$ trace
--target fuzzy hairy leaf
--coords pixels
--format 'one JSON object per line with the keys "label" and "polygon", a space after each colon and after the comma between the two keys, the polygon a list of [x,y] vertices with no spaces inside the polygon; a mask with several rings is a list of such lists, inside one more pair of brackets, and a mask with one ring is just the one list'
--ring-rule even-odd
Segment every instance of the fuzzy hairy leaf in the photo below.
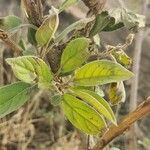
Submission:
{"label": "fuzzy hairy leaf", "polygon": [[96,135],[102,132],[106,127],[105,121],[103,119],[93,108],[77,98],[76,97],[69,94],[64,94],[62,103],[62,107],[66,116],[73,125],[77,128],[86,133],[90,135]]}
{"label": "fuzzy hairy leaf", "polygon": [[123,23],[119,22],[117,23],[115,22],[115,18],[110,16],[108,12],[106,11],[102,12],[102,13],[97,15],[96,18],[95,23],[91,31],[90,32],[90,36],[94,36],[95,35],[99,32],[104,31],[111,31],[116,30],[124,26]]}
{"label": "fuzzy hairy leaf", "polygon": [[122,8],[113,9],[108,12],[109,11],[103,11],[100,15],[99,13],[96,17],[95,23],[93,27],[90,32],[90,36],[93,36],[102,31],[113,31],[119,29],[123,27],[125,27],[130,30],[136,30],[145,26],[145,17],[141,15],[136,14],[133,12],[129,10]]}
{"label": "fuzzy hairy leaf", "polygon": [[115,9],[110,10],[109,14],[113,17],[115,18],[116,22],[117,23],[122,22],[126,28],[130,30],[131,29],[141,28],[145,26],[145,16],[137,14],[129,10],[122,8],[121,9],[119,8]]}
{"label": "fuzzy hairy leaf", "polygon": [[133,75],[133,73],[129,71],[125,68],[119,64],[112,61],[106,60],[97,60],[99,61],[94,61],[87,64],[80,68],[81,69],[76,70],[74,79],[74,83],[77,85],[82,86],[90,86],[101,85],[114,82],[123,81],[128,79],[132,77]]}
{"label": "fuzzy hairy leaf", "polygon": [[22,82],[16,82],[16,83],[9,85],[5,85],[7,86],[0,87],[0,118],[1,118],[10,113],[16,110],[22,106],[28,99],[29,101],[31,91],[33,87],[30,84]]}
{"label": "fuzzy hairy leaf", "polygon": [[104,99],[94,92],[89,90],[87,90],[79,89],[75,88],[70,89],[72,90],[74,94],[80,98],[85,102],[87,103],[91,106],[98,112],[108,119],[109,120],[116,125],[116,119],[112,110],[107,101],[104,100]]}
{"label": "fuzzy hairy leaf", "polygon": [[21,25],[22,22],[20,18],[16,16],[12,15],[8,16],[5,17],[1,18],[0,19],[0,28],[4,30],[10,30],[17,27]]}
{"label": "fuzzy hairy leaf", "polygon": [[62,41],[60,40],[64,40],[65,36],[66,38],[68,34],[74,30],[80,30],[85,27],[87,23],[93,20],[93,18],[84,18],[86,19],[82,19],[72,24],[66,28],[63,30],[65,31],[63,31],[56,37],[54,41],[57,42],[55,43]]}
{"label": "fuzzy hairy leaf", "polygon": [[15,75],[18,79],[27,83],[32,83],[30,84],[38,83],[38,86],[41,88],[48,88],[50,87],[50,83],[52,79],[52,74],[49,67],[47,65],[43,60],[37,57],[33,56],[21,56],[23,57],[11,58],[6,59],[7,63],[11,66]]}
{"label": "fuzzy hairy leaf", "polygon": [[61,59],[61,72],[62,74],[70,72],[76,69],[76,68],[81,66],[86,60],[89,54],[87,50],[87,49],[89,45],[89,40],[86,38],[79,38],[72,40],[66,47],[63,52]]}
{"label": "fuzzy hairy leaf", "polygon": [[52,8],[52,13],[49,15],[38,29],[35,36],[36,38],[36,40],[40,47],[41,45],[41,47],[49,43],[54,36],[55,33],[58,27],[59,22],[58,11],[58,10],[53,7]]}
{"label": "fuzzy hairy leaf", "polygon": [[78,2],[78,0],[65,0],[62,4],[60,8],[60,12],[66,9],[72,5]]}

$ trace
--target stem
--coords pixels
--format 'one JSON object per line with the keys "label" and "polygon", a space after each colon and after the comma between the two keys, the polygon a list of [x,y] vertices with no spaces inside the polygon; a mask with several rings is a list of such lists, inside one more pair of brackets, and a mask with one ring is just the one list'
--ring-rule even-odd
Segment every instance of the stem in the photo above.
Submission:
{"label": "stem", "polygon": [[92,150],[101,150],[115,138],[122,134],[128,129],[129,129],[131,125],[137,121],[150,113],[150,96],[149,98],[138,106],[136,110],[128,114],[118,125],[119,126],[116,126],[112,125],[109,129],[102,137],[97,143]]}

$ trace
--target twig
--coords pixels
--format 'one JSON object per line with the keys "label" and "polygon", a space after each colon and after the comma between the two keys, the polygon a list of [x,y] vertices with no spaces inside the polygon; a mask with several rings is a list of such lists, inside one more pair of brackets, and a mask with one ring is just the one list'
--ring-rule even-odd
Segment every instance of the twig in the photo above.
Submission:
{"label": "twig", "polygon": [[97,143],[92,150],[101,150],[109,143],[115,138],[122,134],[123,133],[128,129],[129,129],[132,124],[150,113],[150,98],[148,98],[148,99],[138,106],[138,108],[134,111],[128,114],[118,125],[119,126],[116,126],[112,125],[109,129],[102,137]]}
{"label": "twig", "polygon": [[22,49],[15,44],[15,42],[10,39],[8,34],[4,31],[0,29],[0,39],[8,46],[15,52],[18,54],[21,54],[22,53]]}

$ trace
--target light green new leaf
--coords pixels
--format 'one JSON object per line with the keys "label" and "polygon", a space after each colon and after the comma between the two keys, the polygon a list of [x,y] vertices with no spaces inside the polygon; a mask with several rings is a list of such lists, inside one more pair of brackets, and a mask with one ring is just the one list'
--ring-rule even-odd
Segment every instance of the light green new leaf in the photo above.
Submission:
{"label": "light green new leaf", "polygon": [[16,110],[22,106],[28,99],[29,101],[31,91],[33,87],[33,86],[30,85],[30,84],[22,82],[19,82],[9,85],[1,87],[0,88],[0,118],[1,118],[10,113]]}
{"label": "light green new leaf", "polygon": [[59,11],[61,12],[62,11],[66,9],[72,5],[78,2],[80,0],[65,0],[62,4]]}
{"label": "light green new leaf", "polygon": [[80,67],[86,60],[89,54],[87,48],[88,50],[89,43],[89,39],[85,38],[79,38],[72,40],[66,47],[63,52],[61,59],[61,72],[62,74],[67,73],[72,71],[78,67]]}
{"label": "light green new leaf", "polygon": [[11,58],[6,59],[7,63],[12,67],[14,73],[18,79],[24,81],[24,82],[33,84],[34,83],[38,83],[38,86],[41,88],[48,88],[50,87],[50,83],[52,79],[52,74],[49,67],[47,65],[43,60],[37,57],[33,56],[21,56],[23,57]]}
{"label": "light green new leaf", "polygon": [[108,103],[104,99],[94,92],[92,91],[80,89],[74,88],[70,89],[72,90],[74,94],[80,98],[91,106],[98,112],[104,116],[109,120],[116,125],[116,119],[112,110]]}
{"label": "light green new leaf", "polygon": [[16,16],[12,15],[8,16],[5,17],[1,18],[0,19],[0,28],[4,30],[10,30],[17,27],[21,25],[22,22],[20,18]]}
{"label": "light green new leaf", "polygon": [[129,71],[125,68],[119,64],[112,61],[106,60],[97,60],[99,61],[94,61],[87,64],[80,68],[81,69],[76,70],[74,79],[74,83],[77,85],[82,86],[92,86],[101,85],[114,82],[123,81],[128,79],[132,77],[133,75],[133,73]]}
{"label": "light green new leaf", "polygon": [[92,135],[96,135],[102,132],[106,127],[105,121],[103,119],[93,108],[77,98],[69,94],[64,94],[63,96],[62,107],[64,112],[66,116],[69,120],[75,127],[88,134]]}
{"label": "light green new leaf", "polygon": [[46,19],[43,23],[38,29],[35,36],[36,38],[36,40],[39,45],[39,46],[43,46],[49,43],[52,38],[53,38],[56,31],[58,27],[59,22],[58,11],[58,10],[53,7],[52,8],[52,12]]}

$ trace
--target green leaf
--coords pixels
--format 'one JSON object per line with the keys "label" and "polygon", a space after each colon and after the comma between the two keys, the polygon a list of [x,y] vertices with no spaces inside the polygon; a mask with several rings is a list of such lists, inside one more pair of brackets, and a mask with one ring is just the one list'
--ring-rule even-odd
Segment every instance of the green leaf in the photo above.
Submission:
{"label": "green leaf", "polygon": [[95,23],[91,31],[90,32],[90,36],[94,36],[95,35],[99,32],[104,31],[111,31],[116,30],[124,26],[123,23],[119,22],[120,23],[115,23],[115,18],[110,16],[107,11],[106,11],[102,12],[103,13],[97,15],[96,18]]}
{"label": "green leaf", "polygon": [[61,58],[61,72],[62,74],[70,72],[74,70],[78,67],[82,65],[86,60],[89,54],[88,52],[89,40],[90,39],[84,38],[79,38],[75,39],[70,42],[69,43],[64,50]]}
{"label": "green leaf", "polygon": [[4,30],[10,30],[17,27],[21,25],[22,22],[20,18],[16,16],[12,15],[8,16],[5,17],[1,18],[0,19],[0,28]]}
{"label": "green leaf", "polygon": [[104,99],[94,92],[92,91],[80,89],[73,88],[71,89],[76,96],[80,98],[91,106],[98,112],[104,116],[109,120],[116,125],[116,119],[112,110],[108,103]]}
{"label": "green leaf", "polygon": [[92,21],[94,19],[92,18],[84,18],[86,19],[82,19],[72,24],[66,28],[65,29],[65,30],[60,33],[55,39],[54,41],[57,43],[64,39],[66,37],[67,37],[68,34],[74,30],[80,30],[86,26],[88,22]]}
{"label": "green leaf", "polygon": [[92,135],[96,135],[103,131],[106,127],[105,121],[103,119],[93,108],[77,98],[69,94],[64,94],[63,96],[62,107],[64,112],[66,116],[69,120],[75,127],[88,134]]}
{"label": "green leaf", "polygon": [[61,103],[62,97],[60,94],[57,94],[51,97],[51,104],[55,106],[59,105]]}
{"label": "green leaf", "polygon": [[23,57],[11,58],[6,59],[7,63],[12,66],[13,71],[17,78],[27,83],[32,83],[30,84],[38,83],[39,88],[49,88],[52,78],[52,74],[49,67],[47,65],[43,60],[37,57],[33,56],[21,56]]}
{"label": "green leaf", "polygon": [[78,2],[78,0],[65,0],[62,4],[59,10],[60,12],[66,9],[72,5]]}
{"label": "green leaf", "polygon": [[111,83],[107,91],[107,94],[108,98],[112,105],[115,105],[121,102],[125,102],[126,96],[125,90],[123,82],[119,82],[115,83]]}
{"label": "green leaf", "polygon": [[54,35],[58,27],[59,22],[58,11],[56,8],[52,7],[52,13],[49,15],[38,29],[35,36],[36,38],[36,40],[40,47],[41,45],[41,47],[49,43],[50,42],[53,37],[54,39]]}
{"label": "green leaf", "polygon": [[108,12],[109,11],[104,11],[100,14],[97,15],[95,21],[94,25],[90,32],[90,36],[93,36],[102,31],[113,31],[119,29],[123,27],[125,27],[130,30],[132,29],[136,30],[145,26],[145,17],[141,15],[136,14],[133,12],[129,10],[123,8],[119,9],[121,8],[115,9],[117,8],[113,9]]}
{"label": "green leaf", "polygon": [[28,32],[27,36],[28,38],[28,42],[35,46],[37,45],[37,42],[35,37],[37,30],[36,30],[32,28],[28,28]]}
{"label": "green leaf", "polygon": [[22,82],[18,82],[10,85],[8,85],[1,87],[0,88],[0,118],[1,118],[14,111],[21,107],[30,97],[31,89],[34,87],[29,84]]}
{"label": "green leaf", "polygon": [[94,61],[85,65],[79,69],[75,72],[74,82],[76,85],[83,86],[92,86],[101,85],[114,82],[123,81],[128,79],[132,77],[133,75],[133,73],[129,71],[125,68],[119,64],[112,61],[106,60],[97,60],[99,61]]}

